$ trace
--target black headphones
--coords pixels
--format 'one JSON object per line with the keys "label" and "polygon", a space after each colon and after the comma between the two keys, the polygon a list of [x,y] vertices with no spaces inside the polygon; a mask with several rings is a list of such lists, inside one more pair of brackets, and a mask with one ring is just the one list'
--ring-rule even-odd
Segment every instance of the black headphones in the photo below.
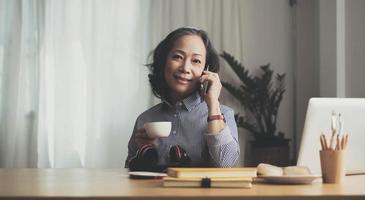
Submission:
{"label": "black headphones", "polygon": [[178,145],[177,145],[170,147],[169,153],[170,167],[189,167],[191,162],[191,160],[186,151]]}
{"label": "black headphones", "polygon": [[165,166],[157,165],[158,159],[158,153],[156,148],[151,144],[146,144],[148,145],[143,145],[137,152],[135,157],[132,158],[129,164],[129,170],[132,171],[142,171],[161,172],[165,171],[168,167],[189,167],[191,162],[191,160],[186,151],[178,145],[172,146],[169,151],[169,164]]}

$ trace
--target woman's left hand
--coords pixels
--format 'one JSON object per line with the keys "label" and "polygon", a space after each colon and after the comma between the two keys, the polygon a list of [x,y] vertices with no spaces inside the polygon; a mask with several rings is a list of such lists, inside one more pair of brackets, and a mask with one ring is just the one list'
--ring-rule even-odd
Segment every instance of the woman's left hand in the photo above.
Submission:
{"label": "woman's left hand", "polygon": [[219,106],[219,103],[218,98],[219,98],[222,86],[220,79],[218,74],[213,72],[207,71],[203,71],[203,73],[199,80],[201,84],[202,83],[205,81],[209,82],[208,83],[208,89],[206,94],[205,95],[204,99],[206,102],[208,106],[208,108]]}

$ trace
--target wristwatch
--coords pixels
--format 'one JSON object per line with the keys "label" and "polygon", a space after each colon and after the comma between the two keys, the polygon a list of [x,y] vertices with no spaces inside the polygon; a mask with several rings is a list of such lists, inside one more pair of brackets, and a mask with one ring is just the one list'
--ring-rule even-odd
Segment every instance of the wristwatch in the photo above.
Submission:
{"label": "wristwatch", "polygon": [[208,116],[207,121],[208,122],[215,120],[224,120],[222,121],[226,122],[225,119],[224,115],[222,114],[218,114],[220,115],[214,115]]}

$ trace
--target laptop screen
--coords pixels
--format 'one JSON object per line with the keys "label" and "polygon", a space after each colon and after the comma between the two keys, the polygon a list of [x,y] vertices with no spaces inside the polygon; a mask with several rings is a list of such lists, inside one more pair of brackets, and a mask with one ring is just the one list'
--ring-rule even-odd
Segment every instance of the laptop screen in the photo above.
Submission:
{"label": "laptop screen", "polygon": [[354,174],[365,173],[365,98],[311,98],[308,105],[303,132],[300,147],[297,164],[299,166],[305,166],[309,167],[312,173],[321,173],[319,154],[321,148],[320,143],[320,134],[324,133],[329,141],[331,134],[331,121],[332,113],[341,114],[341,118],[343,122],[343,133],[347,133],[349,135],[349,139],[345,156],[345,162],[346,174]]}

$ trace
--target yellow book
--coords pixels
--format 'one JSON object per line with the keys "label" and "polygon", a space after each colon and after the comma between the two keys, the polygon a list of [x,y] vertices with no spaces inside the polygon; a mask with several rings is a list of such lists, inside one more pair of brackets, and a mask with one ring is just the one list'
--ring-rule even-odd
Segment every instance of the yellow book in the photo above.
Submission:
{"label": "yellow book", "polygon": [[229,178],[180,178],[168,177],[164,177],[163,180],[163,186],[166,187],[201,187],[208,188],[212,187],[229,188],[251,188],[252,186],[252,178],[249,177]]}
{"label": "yellow book", "polygon": [[168,168],[167,172],[168,176],[172,177],[181,178],[193,177],[198,178],[203,178],[207,177],[211,178],[216,177],[256,177],[257,169],[255,168]]}

